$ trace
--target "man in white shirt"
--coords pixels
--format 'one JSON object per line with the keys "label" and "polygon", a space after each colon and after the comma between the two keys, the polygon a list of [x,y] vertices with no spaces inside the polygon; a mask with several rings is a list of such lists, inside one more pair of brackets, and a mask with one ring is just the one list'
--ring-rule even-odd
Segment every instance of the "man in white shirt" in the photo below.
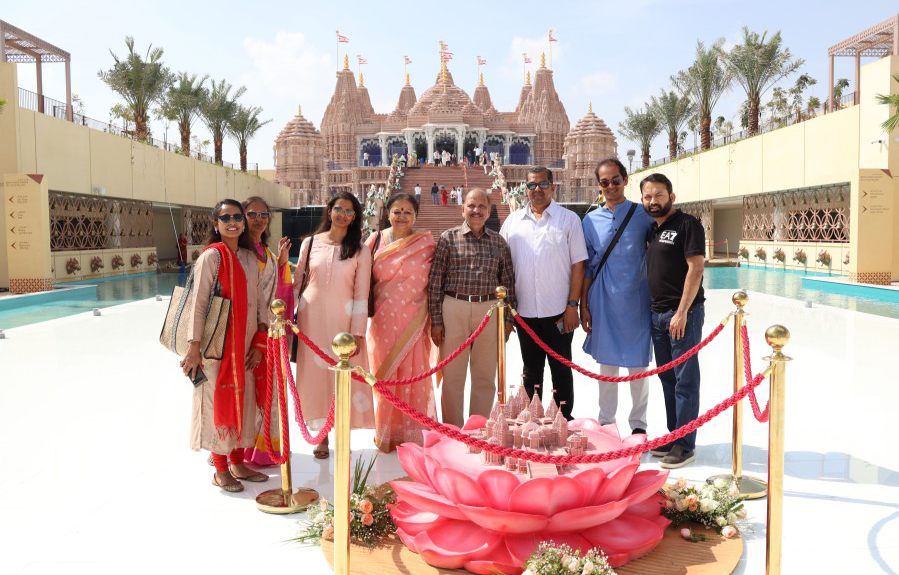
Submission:
{"label": "man in white shirt", "polygon": [[364,152],[363,155],[363,166],[368,166],[369,164],[369,156],[368,152]]}
{"label": "man in white shirt", "polygon": [[[557,204],[552,197],[555,190],[552,173],[547,167],[533,166],[527,174],[527,194],[530,202],[521,209],[511,213],[502,226],[500,233],[510,246],[515,274],[515,287],[519,313],[527,325],[553,350],[567,359],[571,360],[573,333],[579,324],[578,309],[586,263],[588,256],[581,221],[575,213]],[[524,385],[530,397],[536,392],[542,400],[544,367],[548,356],[523,330],[519,330],[519,340],[524,366]],[[570,419],[574,400],[572,369],[549,357],[554,399],[566,418]]]}
{"label": "man in white shirt", "polygon": [[417,183],[414,189],[415,198],[416,200],[419,204],[420,206],[421,201],[421,197],[422,189],[418,183]]}

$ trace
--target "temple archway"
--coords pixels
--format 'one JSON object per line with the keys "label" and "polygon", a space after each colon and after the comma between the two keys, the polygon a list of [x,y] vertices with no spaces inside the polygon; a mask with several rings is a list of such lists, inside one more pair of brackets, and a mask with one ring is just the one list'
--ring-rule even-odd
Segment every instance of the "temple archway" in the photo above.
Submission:
{"label": "temple archway", "polygon": [[463,144],[463,155],[473,161],[474,161],[474,149],[479,146],[479,142],[478,138],[476,134],[468,134],[465,138]]}
{"label": "temple archway", "polygon": [[381,165],[382,161],[381,150],[380,144],[376,141],[369,140],[362,142],[359,159],[360,165],[364,166],[364,154],[368,153],[368,166],[376,166]]}
{"label": "temple archway", "polygon": [[492,155],[494,152],[498,154],[501,161],[504,157],[504,138],[497,136],[488,136],[485,141],[484,148],[485,153]]}
{"label": "temple archway", "polygon": [[406,142],[401,138],[392,138],[387,141],[388,164],[392,159],[395,154],[405,156],[408,151]]}
{"label": "temple archway", "polygon": [[427,140],[424,136],[420,135],[416,135],[414,141],[414,150],[420,162],[426,162],[430,160],[427,156],[428,147]]}
{"label": "temple archway", "polygon": [[451,154],[455,154],[457,150],[456,137],[450,133],[445,132],[435,135],[434,143],[434,150],[440,152],[446,151]]}
{"label": "temple archway", "polygon": [[530,145],[528,141],[523,139],[514,139],[510,146],[509,164],[526,165],[530,164]]}

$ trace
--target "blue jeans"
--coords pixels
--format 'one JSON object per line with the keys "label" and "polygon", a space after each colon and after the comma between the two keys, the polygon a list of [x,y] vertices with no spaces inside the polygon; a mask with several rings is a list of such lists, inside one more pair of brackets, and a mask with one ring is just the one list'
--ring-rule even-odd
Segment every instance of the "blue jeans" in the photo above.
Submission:
{"label": "blue jeans", "polygon": [[[696,419],[699,414],[700,374],[698,353],[678,366],[659,374],[665,398],[668,431],[672,431]],[[662,312],[651,311],[651,332],[656,364],[663,365],[681,356],[702,340],[702,329],[704,321],[704,304],[699,303],[692,306],[688,312],[684,335],[681,339],[675,340],[670,336],[669,329],[674,310]],[[694,451],[696,440],[695,431],[674,442],[688,451]]]}

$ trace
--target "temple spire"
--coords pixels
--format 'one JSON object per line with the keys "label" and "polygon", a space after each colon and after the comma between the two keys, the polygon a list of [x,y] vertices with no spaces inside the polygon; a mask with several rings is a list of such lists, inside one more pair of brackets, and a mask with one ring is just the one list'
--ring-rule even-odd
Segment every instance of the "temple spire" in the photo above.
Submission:
{"label": "temple spire", "polygon": [[349,68],[348,60],[348,56],[349,55],[345,54],[344,62],[344,66],[343,68],[344,70],[348,70]]}
{"label": "temple spire", "polygon": [[545,53],[541,53],[541,68],[546,68]]}
{"label": "temple spire", "polygon": [[359,81],[359,85],[360,87],[364,87],[364,82],[363,75],[360,71]]}
{"label": "temple spire", "polygon": [[479,85],[484,85],[483,72],[479,73]]}
{"label": "temple spire", "polygon": [[530,85],[531,83],[530,75],[530,71],[527,71],[526,80],[526,85]]}
{"label": "temple spire", "polygon": [[589,101],[588,113],[593,113],[592,104],[592,100],[590,103]]}
{"label": "temple spire", "polygon": [[297,116],[302,116],[301,110],[301,106],[299,103],[298,106]]}
{"label": "temple spire", "polygon": [[410,85],[410,76],[408,72],[405,75],[405,85]]}

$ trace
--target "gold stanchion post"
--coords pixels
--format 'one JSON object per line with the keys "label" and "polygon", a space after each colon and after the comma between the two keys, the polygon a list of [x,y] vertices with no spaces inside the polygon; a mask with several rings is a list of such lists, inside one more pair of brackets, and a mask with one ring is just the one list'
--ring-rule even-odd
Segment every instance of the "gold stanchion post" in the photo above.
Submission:
{"label": "gold stanchion post", "polygon": [[334,575],[349,575],[350,569],[350,476],[350,423],[351,367],[348,360],[356,350],[356,344],[354,336],[344,332],[336,335],[332,342],[332,349],[339,357],[338,363],[329,369],[335,371],[335,424],[334,429],[336,440],[334,467],[334,522]]}
{"label": "gold stanchion post", "polygon": [[[767,485],[764,480],[742,475],[742,432],[743,402],[738,402],[733,408],[732,463],[732,474],[723,474],[710,477],[707,481],[711,483],[720,478],[737,484],[741,495],[749,499],[757,499],[767,496]],[[744,385],[744,362],[742,328],[744,324],[744,307],[748,301],[748,296],[745,291],[740,290],[733,294],[732,300],[737,309],[734,314],[734,393],[738,392]]]}
{"label": "gold stanchion post", "polygon": [[[278,392],[278,396],[274,403],[278,419],[281,455],[286,457],[286,461],[280,466],[281,482],[281,488],[266,490],[256,497],[257,508],[261,511],[274,514],[289,514],[303,511],[312,503],[319,499],[319,494],[313,489],[302,489],[293,494],[291,479],[290,452],[286,450],[284,438],[288,437],[289,429],[289,420],[282,420],[278,402],[286,400],[286,382]],[[268,337],[278,341],[278,347],[277,357],[273,359],[282,367],[282,371],[286,374],[290,368],[289,359],[283,355],[279,339],[286,334],[284,315],[286,308],[284,300],[276,299],[271,303],[271,309],[276,318],[269,327]],[[277,367],[273,371],[273,377],[277,382]],[[271,381],[264,384],[272,385]],[[263,385],[263,381],[256,384]]]}
{"label": "gold stanchion post", "polygon": [[791,359],[782,353],[782,348],[789,342],[790,334],[786,327],[775,325],[766,329],[766,340],[772,348],[772,355],[765,358],[770,362],[770,400],[768,463],[768,490],[766,544],[766,575],[781,575],[783,499],[784,455],[785,377],[785,363]]}
{"label": "gold stanchion post", "polygon": [[497,396],[499,403],[505,404],[506,400],[506,388],[505,377],[506,373],[505,356],[505,346],[506,342],[505,333],[505,313],[507,305],[505,299],[507,296],[507,289],[503,286],[498,286],[495,291],[498,301],[496,309],[498,358],[497,365]]}

